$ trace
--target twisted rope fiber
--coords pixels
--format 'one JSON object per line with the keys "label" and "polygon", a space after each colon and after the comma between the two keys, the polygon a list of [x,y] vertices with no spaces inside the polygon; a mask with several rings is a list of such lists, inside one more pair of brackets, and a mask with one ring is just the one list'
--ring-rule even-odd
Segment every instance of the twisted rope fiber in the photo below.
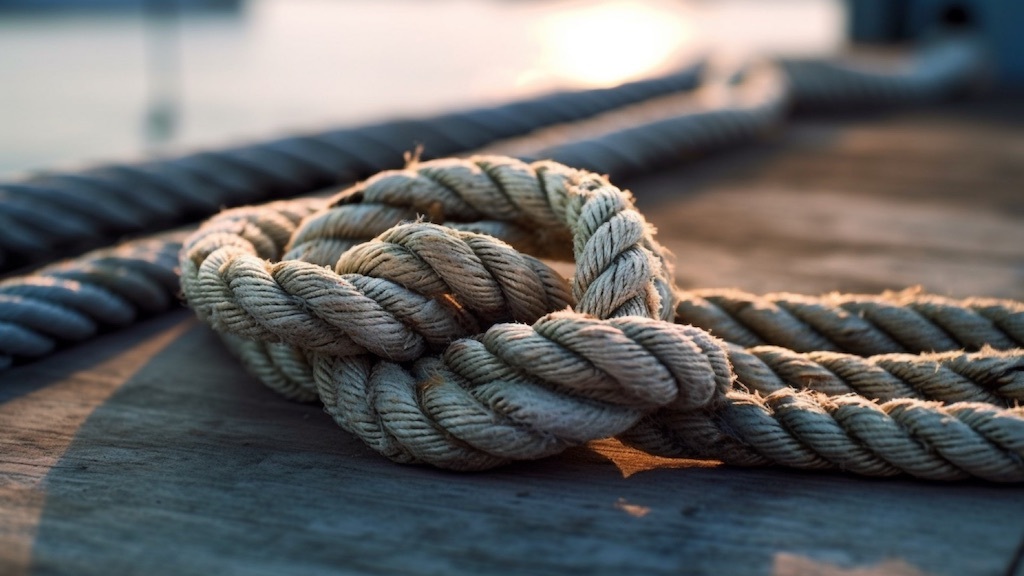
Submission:
{"label": "twisted rope fiber", "polygon": [[[375,201],[423,198],[439,217],[455,219],[503,216],[508,219],[555,226],[560,218],[575,223],[579,270],[573,292],[579,308],[610,318],[624,316],[628,319],[602,325],[586,318],[543,314],[565,307],[572,297],[562,280],[538,260],[518,255],[509,246],[484,235],[421,223],[394,227],[373,241],[343,254],[334,273],[314,264],[289,259],[270,265],[260,258],[282,250],[280,244],[260,253],[262,231],[248,230],[256,243],[241,235],[225,236],[218,220],[212,222],[213,233],[202,230],[187,243],[182,261],[183,287],[198,315],[219,329],[243,336],[261,336],[303,348],[313,361],[313,374],[321,397],[342,425],[394,459],[427,461],[456,469],[489,467],[510,458],[541,457],[592,436],[612,435],[635,421],[641,408],[673,402],[685,406],[706,402],[716,382],[705,376],[701,386],[682,391],[674,384],[689,368],[673,362],[674,373],[643,355],[640,341],[656,353],[681,356],[670,343],[690,330],[664,321],[653,326],[644,317],[668,318],[672,309],[661,305],[672,278],[645,225],[626,197],[594,175],[587,175],[569,196],[565,182],[582,176],[558,165],[538,165],[481,160],[477,165],[464,162],[427,163],[417,172],[388,173],[342,195],[334,205],[343,212],[356,199]],[[534,430],[510,422],[497,430],[480,420],[483,407],[460,391],[465,378],[485,379],[475,389],[497,403],[552,397],[567,418],[551,421],[555,429]],[[415,360],[427,349],[437,350],[453,339],[479,331],[477,323],[503,320],[534,322],[540,336],[523,333],[524,324],[495,324],[479,343],[459,339],[442,358],[432,354],[415,362],[413,372],[428,370],[442,377],[423,400],[441,411],[430,416],[458,429],[455,439],[435,431],[424,413],[393,409],[416,405],[410,394],[414,375],[390,360]],[[511,398],[487,376],[500,360],[487,352],[487,342],[500,349],[524,338],[536,348],[512,349],[508,353],[532,356],[531,369],[563,380],[558,384],[612,404],[594,404],[581,398],[552,396],[551,391],[505,369],[506,377],[522,380]],[[596,361],[611,375],[600,375],[594,367],[552,344],[574,347],[577,354],[596,355],[609,340],[626,346],[622,354]],[[370,386],[390,402],[372,408],[388,412],[382,428],[367,402]],[[609,376],[636,382],[650,381],[652,371],[660,386],[635,388],[616,385]],[[315,339],[325,323],[333,337]],[[468,413],[450,412],[453,401],[463,405]],[[469,264],[454,268],[452,252]],[[438,305],[456,313],[437,317]],[[453,177],[467,172],[478,176],[459,181]],[[536,419],[525,406],[519,418]],[[581,368],[590,379],[571,376]],[[359,326],[374,328],[359,334]],[[438,176],[447,167],[447,180]],[[693,361],[707,363],[700,354]]]}
{"label": "twisted rope fiber", "polygon": [[[541,127],[576,122],[696,87],[703,67],[701,63],[673,74],[607,89],[559,93],[494,107],[285,138],[244,146],[140,163],[100,166],[79,171],[46,173],[20,181],[0,182],[0,272],[8,272],[29,264],[39,264],[130,234],[172,226],[212,214],[220,208],[297,195],[362,178],[384,169],[398,167],[405,151],[419,143],[433,157],[477,149],[491,142],[529,133]],[[758,66],[734,79],[751,93],[695,114],[681,113],[672,96],[651,106],[622,110],[626,122],[595,122],[606,126],[568,144],[551,145],[542,135],[525,140],[525,158],[551,158],[567,164],[621,177],[663,166],[682,156],[694,155],[754,138],[779,123],[790,103],[799,110],[844,109],[868,106],[887,106],[937,100],[962,92],[976,77],[981,53],[968,39],[950,39],[930,45],[892,71],[827,61],[783,61],[783,72],[772,66]]]}
{"label": "twisted rope fiber", "polygon": [[552,159],[570,166],[623,178],[668,166],[681,159],[759,139],[783,123],[788,113],[821,112],[889,108],[949,99],[970,90],[976,83],[985,58],[978,44],[969,38],[952,36],[925,46],[888,69],[876,63],[856,65],[840,60],[783,60],[778,63],[757,63],[735,70],[717,71],[714,66],[707,66],[699,90],[668,95],[572,124],[553,125],[514,139],[497,142],[483,149],[482,153],[516,156],[525,160]]}
{"label": "twisted rope fiber", "polygon": [[[679,94],[650,100],[566,125],[490,149],[500,151],[505,148],[527,153],[548,146],[536,155],[606,173],[631,174],[653,169],[677,158],[751,138],[768,131],[781,119],[787,100],[804,98],[799,90],[793,92],[775,66],[759,65],[741,73],[728,69],[704,79],[702,88],[692,94]],[[38,358],[62,343],[80,341],[96,331],[91,328],[83,329],[83,322],[95,324],[99,330],[128,325],[118,318],[145,316],[172,307],[174,285],[166,280],[173,274],[171,255],[180,249],[180,236],[170,233],[133,241],[118,248],[117,282],[110,280],[109,274],[93,275],[96,259],[92,253],[60,264],[63,275],[80,268],[79,280],[60,289],[40,289],[37,285],[53,283],[46,272],[7,279],[5,291],[16,290],[21,297],[29,290],[31,298],[7,298],[0,301],[0,317],[4,317],[4,339],[0,339],[0,370],[19,360]],[[912,84],[924,82],[937,90],[934,98],[965,82],[971,67],[961,58],[955,67],[943,63],[943,49],[924,50],[908,67]],[[538,236],[506,222],[473,223],[474,229],[515,241],[521,250],[553,257],[566,259],[571,256],[561,238]],[[323,218],[344,218],[352,225],[360,221],[367,231],[363,239],[374,236],[400,220],[414,218],[417,212],[407,207],[368,206],[363,213],[329,211]],[[331,265],[353,241],[310,237],[316,241],[300,244],[325,254],[294,256]],[[164,293],[142,301],[120,300],[118,317],[107,311],[111,296],[140,284],[165,287]],[[530,110],[539,102],[585,101],[589,92],[509,105],[506,110]],[[102,292],[104,301],[91,304],[70,305],[68,291]],[[908,82],[884,74],[875,79],[860,70],[852,75],[869,83]],[[551,133],[572,141],[551,147]],[[125,259],[139,253],[142,262],[133,265]],[[0,226],[0,234],[17,232],[17,227]],[[141,252],[131,247],[134,241],[149,247]],[[935,341],[934,332],[924,335],[924,342]],[[158,199],[141,198],[140,202],[162,202]],[[76,196],[76,202],[88,202],[83,196]],[[314,221],[307,228],[317,234]],[[144,218],[144,214],[130,214],[131,218]],[[998,342],[985,336],[976,340]],[[217,170],[220,178],[231,174]],[[49,218],[48,214],[37,214],[36,218]],[[104,211],[104,205],[89,208]],[[469,112],[474,117],[484,112]]]}
{"label": "twisted rope fiber", "polygon": [[987,345],[999,349],[1024,347],[1024,303],[986,298],[958,300],[925,294],[916,289],[872,295],[834,293],[818,297],[786,293],[756,295],[733,289],[707,289],[679,292],[675,321],[697,326],[731,342],[747,347],[773,345],[804,352],[820,350],[845,351],[863,356],[904,352],[914,353],[965,349],[977,350]]}
{"label": "twisted rope fiber", "polygon": [[600,115],[584,121],[547,127],[518,138],[499,141],[480,150],[478,154],[495,154],[518,157],[525,160],[550,159],[582,169],[611,175],[617,178],[646,173],[672,164],[683,158],[690,158],[761,138],[776,129],[783,123],[790,100],[794,96],[781,67],[768,63],[758,63],[737,71],[709,72],[696,90],[663,96]]}
{"label": "twisted rope fiber", "polygon": [[[227,337],[228,344],[265,383],[296,398],[319,397],[334,420],[374,449],[397,462],[421,462],[459,470],[485,469],[511,460],[540,458],[590,440],[613,435],[647,452],[678,457],[717,459],[740,465],[778,464],[809,469],[838,468],[868,475],[910,474],[927,479],[983,478],[996,481],[1024,481],[1024,409],[1017,407],[1024,385],[1024,351],[1018,349],[862,356],[838,352],[799,352],[763,344],[750,348],[721,340],[698,328],[670,321],[679,313],[668,258],[629,196],[601,177],[548,162],[526,163],[506,158],[476,157],[469,160],[432,161],[381,174],[343,192],[298,226],[269,210],[248,213],[229,212],[210,221],[187,241],[181,255],[182,287],[197,315]],[[546,247],[556,238],[571,246],[577,270],[569,286],[544,264],[502,241]],[[405,219],[412,211],[430,219],[388,226],[387,217]],[[989,302],[990,306],[1019,311],[1019,303]]]}
{"label": "twisted rope fiber", "polygon": [[34,358],[50,354],[62,343],[89,339],[103,329],[123,327],[133,323],[137,317],[164,311],[172,305],[178,280],[173,268],[185,233],[171,233],[139,242],[90,252],[74,262],[57,264],[41,269],[34,274],[0,281],[0,370],[10,367],[16,359]]}
{"label": "twisted rope fiber", "polygon": [[141,163],[100,166],[80,171],[46,173],[20,181],[0,182],[0,273],[30,264],[41,263],[130,234],[173,226],[211,215],[222,208],[309,193],[324,187],[355,181],[385,169],[401,167],[404,152],[419,144],[431,155],[448,155],[478,148],[495,140],[515,136],[552,123],[570,122],[669,93],[692,89],[697,83],[700,64],[663,77],[627,83],[613,88],[557,93],[498,106],[451,113],[424,119],[399,120],[350,129],[341,129]]}
{"label": "twisted rope fiber", "polygon": [[[29,275],[11,277],[0,281],[0,370],[7,369],[17,362],[48,355],[63,344],[86,340],[105,330],[123,328],[142,318],[163,312],[177,305],[180,286],[177,271],[177,260],[183,241],[192,230],[178,230],[134,240],[117,246],[91,251],[77,258],[46,266]],[[323,200],[314,198],[267,204],[263,207],[238,209],[239,215],[268,209],[295,223],[324,204]]]}
{"label": "twisted rope fiber", "polygon": [[794,104],[797,111],[849,111],[855,109],[934,102],[970,90],[983,73],[982,60],[984,56],[979,44],[969,37],[953,34],[932,42],[922,48],[912,66],[896,60],[888,70],[880,68],[876,62],[868,64],[851,61],[821,60],[784,60],[780,62],[795,94]]}

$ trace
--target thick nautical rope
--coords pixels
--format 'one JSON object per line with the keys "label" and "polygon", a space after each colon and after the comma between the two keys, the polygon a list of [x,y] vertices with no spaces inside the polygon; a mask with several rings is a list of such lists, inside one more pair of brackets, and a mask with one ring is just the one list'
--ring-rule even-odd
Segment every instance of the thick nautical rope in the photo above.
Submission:
{"label": "thick nautical rope", "polygon": [[[119,166],[31,181],[42,186],[0,185],[8,200],[0,200],[0,252],[13,245],[40,260],[64,243],[77,250],[93,241],[95,234],[117,234],[172,221],[175,209],[199,215],[219,206],[256,200],[271,194],[292,194],[329,173],[340,179],[389,167],[401,157],[401,143],[415,134],[435,153],[447,151],[455,143],[468,146],[527,129],[522,120],[550,123],[596,114],[592,119],[562,125],[492,148],[505,155],[508,149],[618,177],[638,173],[765,134],[780,122],[789,101],[805,99],[805,88],[792,88],[776,66],[754,66],[742,74],[712,74],[698,91],[651,99],[634,107],[625,104],[688,85],[693,71],[613,89],[554,95],[491,109],[452,114],[426,121],[404,121],[267,143],[218,155],[208,153],[142,166]],[[59,263],[61,279],[55,280],[48,269],[4,280],[2,291],[19,297],[0,300],[0,369],[48,354],[61,345],[81,341],[98,332],[122,327],[132,320],[166,310],[174,304],[174,255],[180,250],[181,234],[171,233],[137,239]],[[906,102],[901,95],[917,93],[939,98],[961,88],[970,76],[972,58],[948,58],[949,49],[966,56],[977,53],[968,43],[925,50],[908,63],[906,75],[840,69],[833,77],[849,86],[844,98],[857,93],[876,105]],[[296,179],[286,187],[279,178],[262,177],[263,171],[294,171],[310,162],[326,171],[310,180]],[[144,301],[123,297],[141,285],[165,287]],[[202,201],[173,207],[179,194]],[[284,161],[295,154],[305,157],[297,164]],[[72,186],[70,190],[53,190],[51,184]],[[894,90],[867,89],[892,84]],[[87,198],[80,193],[80,187],[89,188]],[[520,240],[528,241],[531,235],[519,233]],[[32,202],[48,203],[46,211]],[[598,114],[612,104],[616,110]],[[263,160],[250,168],[253,159]]]}
{"label": "thick nautical rope", "polygon": [[964,349],[977,350],[985,346],[1004,349],[1024,346],[1024,303],[986,298],[959,300],[921,293],[916,289],[872,295],[834,293],[818,297],[784,293],[756,295],[732,289],[706,289],[682,292],[676,310],[676,321],[701,327],[731,342],[745,346],[776,345],[803,352],[820,350],[845,351],[863,356],[904,352],[915,353]]}
{"label": "thick nautical rope", "polygon": [[677,163],[679,159],[690,158],[760,139],[778,129],[784,122],[790,101],[801,96],[793,92],[781,67],[763,62],[738,69],[731,68],[719,73],[709,72],[698,89],[664,96],[605,113],[585,121],[555,125],[537,130],[521,137],[499,141],[480,150],[478,154],[496,154],[518,157],[525,160],[552,159],[564,164],[620,178],[644,173]]}
{"label": "thick nautical rope", "polygon": [[473,150],[496,140],[520,135],[550,124],[571,122],[667,94],[691,89],[699,82],[700,63],[664,76],[627,83],[617,87],[554,93],[492,107],[453,112],[423,119],[402,119],[354,128],[338,129],[139,163],[98,166],[78,171],[41,173],[19,181],[0,182],[0,273],[31,264],[38,264],[108,242],[128,234],[170,227],[214,214],[221,208],[310,193],[322,188],[349,183],[388,168],[401,167],[404,153],[418,145],[429,155],[442,156]]}
{"label": "thick nautical rope", "polygon": [[[365,239],[368,210],[389,215],[402,206],[463,227],[525,234],[529,225],[549,237],[552,230],[572,243],[578,268],[572,289],[547,266],[488,235],[425,223],[400,224],[342,254],[333,270],[302,260],[267,261],[288,248],[275,214],[255,223],[246,214],[228,213],[201,229],[186,245],[181,262],[183,288],[196,313],[218,330],[300,348],[310,361],[312,377],[321,399],[338,422],[390,458],[460,469],[483,469],[511,459],[542,457],[587,440],[617,434],[634,424],[649,409],[670,404],[682,409],[700,406],[729,385],[723,347],[706,333],[666,321],[671,318],[671,270],[631,200],[600,177],[552,164],[527,165],[515,160],[479,158],[472,161],[427,162],[413,170],[385,173],[340,195],[327,210],[336,217],[310,220],[333,225],[333,241]],[[290,251],[300,251],[309,240],[308,227],[297,230]],[[575,299],[578,313],[559,312]],[[708,355],[718,358],[717,373],[709,368]],[[270,354],[256,361],[274,364]]]}
{"label": "thick nautical rope", "polygon": [[[4,290],[29,293],[30,298],[0,299],[0,371],[18,362],[40,358],[64,344],[81,341],[100,331],[127,325],[119,317],[140,318],[170,308],[175,302],[176,282],[166,280],[175,276],[176,254],[180,250],[183,234],[171,233],[128,241],[118,247],[95,251],[58,264],[62,275],[77,274],[79,280],[73,289],[118,302],[116,318],[103,306],[71,305],[65,294],[37,288],[39,284],[51,282],[50,267],[3,281]],[[774,121],[780,115],[778,91],[755,89],[759,86],[739,87],[744,93],[755,92],[758,97],[734,107],[713,108],[676,117],[681,112],[676,104],[663,101],[653,102],[642,110],[625,107],[611,114],[613,124],[622,126],[657,118],[662,138],[656,147],[636,145],[637,132],[643,132],[643,125],[605,135],[597,142],[587,139],[566,143],[550,151],[554,159],[579,158],[583,152],[598,149],[633,148],[633,153],[626,155],[593,154],[593,162],[604,162],[617,172],[629,173],[664,162],[664,144],[681,151],[724,143],[723,139],[743,137]],[[296,240],[296,248],[332,252],[321,256],[324,262],[331,262],[352,242],[319,241],[316,236]],[[367,239],[383,230],[376,222],[395,223],[397,218],[413,218],[416,211],[398,207],[374,217],[374,208],[366,213],[367,221],[360,225],[372,229]],[[134,290],[136,285],[155,283],[168,288],[149,302],[134,306],[135,301],[120,298],[122,292]],[[321,201],[313,199],[269,206],[270,210],[300,211],[304,215]],[[568,259],[572,254],[559,240],[522,248],[535,253],[549,247],[563,250],[561,257]],[[516,229],[498,220],[485,226],[504,228],[504,234],[513,234]],[[94,328],[82,331],[80,318],[83,313],[90,318]],[[95,274],[96,259],[104,261],[106,274]],[[304,227],[316,235],[317,226],[314,220]],[[111,266],[116,268],[118,281],[109,281]],[[530,241],[531,235],[519,231],[518,236],[523,242]],[[355,222],[362,218],[352,213],[345,217]],[[44,319],[39,312],[41,306],[48,311]],[[141,260],[134,263],[125,258],[129,255]],[[305,259],[317,259],[316,254],[306,254]],[[103,210],[118,211],[117,205]],[[112,253],[118,254],[116,261],[110,258]]]}
{"label": "thick nautical rope", "polygon": [[0,281],[0,370],[8,368],[18,359],[33,359],[50,354],[62,344],[89,339],[103,330],[131,325],[137,318],[165,311],[175,304],[179,283],[175,270],[179,250],[186,234],[182,232],[166,233],[143,240],[90,252],[75,260],[47,266],[30,275],[14,277]]}
{"label": "thick nautical rope", "polygon": [[[0,273],[47,262],[133,234],[177,225],[209,215],[224,207],[294,196],[353,181],[402,164],[403,153],[420,144],[431,158],[467,152],[504,139],[531,134],[524,143],[506,145],[521,150],[526,158],[550,159],[621,178],[715,149],[750,140],[781,123],[790,104],[799,109],[843,109],[885,106],[941,100],[968,88],[982,69],[979,46],[968,39],[946,38],[911,55],[890,72],[877,66],[856,67],[833,61],[788,61],[779,66],[753,66],[733,79],[712,106],[695,106],[687,94],[699,84],[702,62],[672,74],[610,88],[552,94],[493,107],[296,136],[140,163],[98,166],[76,171],[38,173],[22,180],[0,182]],[[565,137],[548,138],[533,133],[548,126],[565,133],[567,127],[610,112],[564,144]]]}
{"label": "thick nautical rope", "polygon": [[[977,477],[998,481],[1024,481],[1024,410],[1016,406],[1024,389],[1024,353],[1018,348],[999,351],[985,345],[1020,347],[1019,321],[995,321],[1006,338],[985,342],[960,336],[937,308],[891,302],[873,306],[864,298],[837,298],[836,307],[808,325],[827,350],[806,352],[773,346],[763,330],[727,320],[722,335],[753,334],[760,340],[726,342],[697,327],[679,323],[688,296],[674,291],[668,257],[628,195],[599,176],[548,162],[528,164],[507,158],[477,157],[467,160],[432,161],[381,174],[343,192],[299,224],[272,209],[228,211],[208,222],[187,241],[181,255],[182,286],[189,303],[263,382],[297,399],[318,397],[338,424],[390,459],[464,470],[485,469],[511,460],[539,458],[594,439],[613,436],[650,453],[739,464],[778,464],[802,468],[838,468],[868,475],[908,474],[933,479]],[[917,334],[871,334],[862,324],[874,321],[884,331],[889,318],[914,310]],[[539,260],[519,250],[547,257],[564,255],[569,246],[577,268],[569,286]],[[942,303],[990,318],[1019,317],[1020,303],[988,300],[981,308]],[[850,352],[948,349],[950,342],[975,351],[858,356]],[[810,316],[793,310],[828,310],[824,304],[782,307],[800,320]],[[883,311],[859,324],[846,318],[867,309]],[[788,325],[785,337],[819,342]],[[836,353],[856,341],[860,329],[867,343]],[[948,336],[928,345],[929,331]],[[728,305],[704,316],[727,316]]]}

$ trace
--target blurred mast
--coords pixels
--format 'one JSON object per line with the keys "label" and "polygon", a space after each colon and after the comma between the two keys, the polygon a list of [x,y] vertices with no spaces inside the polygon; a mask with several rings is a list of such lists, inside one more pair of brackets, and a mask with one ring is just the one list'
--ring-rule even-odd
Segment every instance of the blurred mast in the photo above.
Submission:
{"label": "blurred mast", "polygon": [[181,89],[180,34],[180,0],[143,0],[143,18],[146,64],[145,69],[146,99],[143,123],[144,145],[148,152],[156,152],[165,147],[175,138],[179,122]]}

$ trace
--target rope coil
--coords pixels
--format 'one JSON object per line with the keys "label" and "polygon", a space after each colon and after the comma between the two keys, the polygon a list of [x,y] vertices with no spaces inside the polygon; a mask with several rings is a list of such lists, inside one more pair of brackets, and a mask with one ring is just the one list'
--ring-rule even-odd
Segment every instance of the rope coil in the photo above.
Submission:
{"label": "rope coil", "polygon": [[[877,299],[835,296],[816,300],[775,296],[742,306],[735,303],[751,295],[676,292],[670,259],[628,194],[599,176],[550,162],[527,163],[498,156],[424,162],[376,175],[320,205],[282,202],[260,209],[230,209],[206,223],[185,242],[180,259],[182,286],[189,303],[264,383],[293,398],[319,398],[338,424],[390,459],[462,470],[486,469],[512,460],[539,458],[594,439],[614,436],[649,453],[750,465],[776,464],[809,469],[838,468],[866,475],[910,474],[927,479],[983,478],[996,481],[1024,481],[1024,409],[1017,406],[1024,389],[1024,353],[1020,349],[1022,304],[1002,301],[953,302],[909,293]],[[569,284],[537,258],[565,256],[569,247],[577,268]],[[779,330],[768,330],[778,318],[788,319]]]}

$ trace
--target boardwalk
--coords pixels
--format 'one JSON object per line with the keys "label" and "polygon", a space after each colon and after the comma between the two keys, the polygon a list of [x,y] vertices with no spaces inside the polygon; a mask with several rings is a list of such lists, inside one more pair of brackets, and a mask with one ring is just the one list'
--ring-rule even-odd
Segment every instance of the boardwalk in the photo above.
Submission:
{"label": "boardwalk", "polygon": [[[255,383],[225,353],[213,335],[182,310],[0,375],[0,574],[296,574],[347,573],[446,574],[512,573],[521,574],[1024,574],[1024,489],[971,482],[949,485],[767,469],[733,469],[710,463],[650,458],[608,439],[551,459],[466,475],[388,463],[337,428],[317,406],[288,403]],[[626,182],[677,257],[679,284],[688,287],[736,286],[753,291],[876,291],[916,285],[951,296],[983,295],[1024,299],[1024,118],[1007,103],[995,102],[867,118],[802,120],[775,141]]]}

